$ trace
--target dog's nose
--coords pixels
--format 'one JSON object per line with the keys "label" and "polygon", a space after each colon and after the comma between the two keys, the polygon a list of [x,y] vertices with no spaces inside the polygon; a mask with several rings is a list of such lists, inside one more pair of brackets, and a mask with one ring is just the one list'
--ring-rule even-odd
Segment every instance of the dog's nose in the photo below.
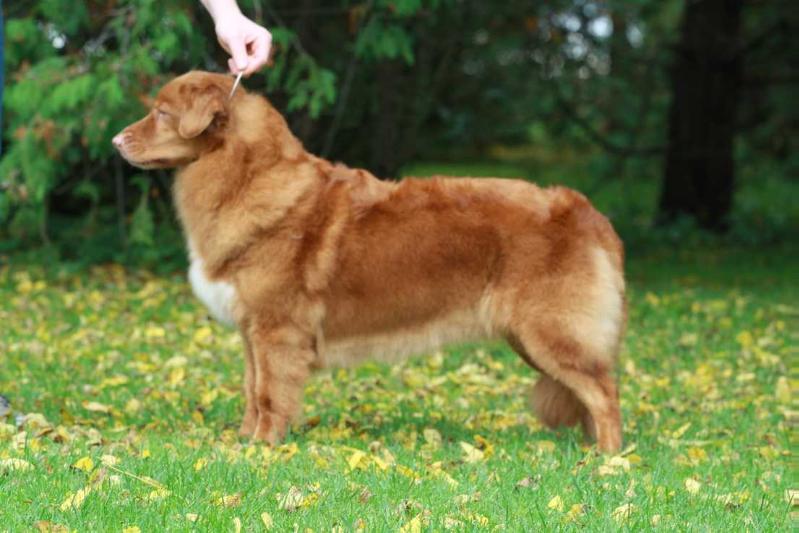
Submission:
{"label": "dog's nose", "polygon": [[125,142],[125,136],[124,132],[120,132],[120,133],[113,137],[112,142],[113,145],[118,149],[122,148]]}

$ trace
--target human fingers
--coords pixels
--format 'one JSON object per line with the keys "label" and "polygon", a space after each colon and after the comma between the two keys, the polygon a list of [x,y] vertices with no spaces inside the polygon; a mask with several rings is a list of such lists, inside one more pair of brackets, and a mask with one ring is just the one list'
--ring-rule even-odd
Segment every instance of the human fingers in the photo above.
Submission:
{"label": "human fingers", "polygon": [[260,69],[267,63],[271,47],[272,38],[270,33],[266,30],[262,28],[252,38],[247,47],[249,54],[248,58],[249,62],[244,74],[248,76]]}
{"label": "human fingers", "polygon": [[[227,48],[232,58],[228,62],[228,64],[232,73],[237,74],[242,71],[246,71],[249,66],[250,61],[249,61],[246,43],[244,37],[237,36],[227,40]],[[233,64],[231,68],[231,60]]]}

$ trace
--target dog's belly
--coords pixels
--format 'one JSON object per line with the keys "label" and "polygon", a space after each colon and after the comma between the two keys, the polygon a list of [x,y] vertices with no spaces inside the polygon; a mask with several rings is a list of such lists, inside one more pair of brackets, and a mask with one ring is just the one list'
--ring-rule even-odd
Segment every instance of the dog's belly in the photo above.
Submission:
{"label": "dog's belly", "polygon": [[189,280],[196,297],[201,300],[208,310],[210,315],[216,320],[227,325],[234,325],[235,321],[233,311],[237,296],[235,288],[232,284],[222,281],[211,281],[205,274],[203,260],[190,248],[191,263],[188,274]]}
{"label": "dog's belly", "polygon": [[392,363],[412,355],[418,355],[449,344],[489,339],[495,336],[490,325],[485,318],[473,311],[463,311],[422,324],[401,328],[387,332],[378,332],[371,334],[349,336],[325,340],[319,352],[323,367],[336,367],[349,366],[367,360],[376,360]]}

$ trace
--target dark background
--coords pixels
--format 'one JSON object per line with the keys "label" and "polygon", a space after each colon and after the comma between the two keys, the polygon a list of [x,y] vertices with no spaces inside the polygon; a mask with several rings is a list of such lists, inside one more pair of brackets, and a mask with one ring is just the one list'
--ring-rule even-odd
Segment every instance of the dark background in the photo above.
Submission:
{"label": "dark background", "polygon": [[[304,0],[259,2],[241,0],[242,11],[274,32],[275,65],[245,81],[247,89],[264,93],[288,116],[293,130],[313,153],[368,169],[383,178],[437,173],[519,177],[543,184],[562,183],[583,191],[610,217],[633,252],[651,245],[681,246],[717,243],[761,247],[795,240],[799,223],[796,149],[799,9],[791,0],[502,1],[408,0],[346,2]],[[0,254],[35,253],[41,257],[84,262],[113,261],[171,267],[183,262],[182,242],[171,209],[169,172],[142,173],[124,164],[109,145],[113,134],[146,112],[144,103],[168,78],[194,68],[223,72],[226,56],[217,43],[210,18],[197,0],[111,0],[79,2],[68,0],[17,0],[5,3],[3,159],[0,163]]]}

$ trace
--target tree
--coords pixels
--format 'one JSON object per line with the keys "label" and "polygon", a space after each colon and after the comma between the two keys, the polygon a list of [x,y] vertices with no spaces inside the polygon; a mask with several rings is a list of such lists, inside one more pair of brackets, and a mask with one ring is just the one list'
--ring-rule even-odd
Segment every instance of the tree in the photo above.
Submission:
{"label": "tree", "polygon": [[733,145],[736,133],[741,77],[741,16],[744,0],[701,0],[686,2],[676,60],[671,74],[672,100],[668,118],[668,137],[662,189],[659,203],[660,221],[668,222],[683,214],[694,217],[701,226],[714,230],[723,230],[731,207],[735,182],[735,170]]}

